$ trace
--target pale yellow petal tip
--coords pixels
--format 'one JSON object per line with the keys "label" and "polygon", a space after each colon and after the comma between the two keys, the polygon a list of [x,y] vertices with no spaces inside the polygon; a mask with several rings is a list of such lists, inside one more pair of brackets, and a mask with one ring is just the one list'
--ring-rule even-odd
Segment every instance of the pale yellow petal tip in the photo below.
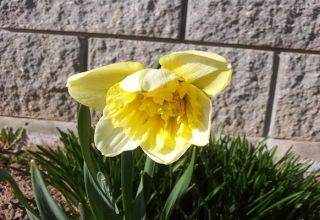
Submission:
{"label": "pale yellow petal tip", "polygon": [[67,80],[66,86],[68,89],[71,85],[72,78],[74,78],[74,75],[77,75],[75,74],[70,76],[69,76]]}
{"label": "pale yellow petal tip", "polygon": [[[74,83],[81,81],[79,80],[83,80],[82,84],[88,81],[86,80],[90,80],[90,77],[95,77],[99,76],[100,77],[102,81],[108,79],[112,81],[116,78],[119,77],[123,78],[122,74],[123,75],[128,75],[140,70],[144,69],[144,65],[142,63],[133,61],[126,61],[122,62],[119,62],[103,66],[98,67],[84,72],[77,73],[72,75],[67,79],[67,83],[66,86],[69,87]],[[118,80],[119,82],[119,79],[115,79]]]}
{"label": "pale yellow petal tip", "polygon": [[155,162],[159,164],[168,165],[169,165],[175,162],[180,159],[182,155],[178,155],[180,156],[172,159],[168,159],[165,157],[157,156],[157,157],[149,153],[145,152],[148,156],[151,159]]}
{"label": "pale yellow petal tip", "polygon": [[[170,65],[168,62],[174,61],[176,58],[183,59],[187,56],[189,55],[198,56],[204,57],[222,62],[227,62],[227,59],[223,56],[219,54],[212,52],[208,51],[194,50],[186,50],[184,51],[178,51],[167,54],[160,57],[159,62],[162,66]],[[175,56],[178,55],[178,57]]]}
{"label": "pale yellow petal tip", "polygon": [[[85,81],[85,76],[89,73],[87,72],[80,72],[82,73],[77,73],[72,75],[68,77],[66,87],[68,87],[68,88],[75,84],[80,83],[84,83],[88,81]],[[82,80],[84,81],[81,81]]]}
{"label": "pale yellow petal tip", "polygon": [[125,134],[123,128],[115,128],[113,125],[111,120],[104,115],[99,121],[96,127],[94,137],[94,142],[96,147],[104,156],[111,157],[118,155],[125,151],[133,150],[139,146],[140,142],[132,140],[130,137]]}
{"label": "pale yellow petal tip", "polygon": [[147,154],[148,158],[149,157],[155,162],[160,164],[169,165],[179,160],[188,149],[190,148],[191,144],[187,144],[187,145],[181,148],[178,148],[174,149],[169,152],[165,153],[160,152],[156,150],[148,148],[142,144],[141,145],[142,150]]}
{"label": "pale yellow petal tip", "polygon": [[205,146],[209,144],[209,138],[211,137],[206,138],[208,137],[206,137],[201,139],[197,138],[194,138],[191,140],[192,144],[197,146],[201,147]]}
{"label": "pale yellow petal tip", "polygon": [[70,87],[72,83],[71,82],[76,74],[72,74],[74,75],[69,76],[67,80],[66,87],[69,88]]}
{"label": "pale yellow petal tip", "polygon": [[138,71],[128,76],[119,83],[120,86],[124,91],[129,92],[141,92],[152,91],[165,85],[169,82],[173,80],[178,79],[177,75],[173,74],[168,71],[164,69],[144,69],[139,71]]}

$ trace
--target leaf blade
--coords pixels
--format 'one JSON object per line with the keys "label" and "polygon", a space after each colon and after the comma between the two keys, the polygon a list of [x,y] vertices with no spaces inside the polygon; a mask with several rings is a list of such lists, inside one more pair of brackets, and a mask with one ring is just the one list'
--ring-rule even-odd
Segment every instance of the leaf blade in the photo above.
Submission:
{"label": "leaf blade", "polygon": [[29,217],[31,216],[35,219],[39,219],[39,217],[34,209],[29,205],[28,201],[23,194],[19,188],[16,182],[12,177],[6,170],[0,169],[0,181],[7,181],[11,186],[13,190],[16,197],[19,201],[26,209]]}
{"label": "leaf blade", "polygon": [[97,220],[110,219],[120,219],[118,213],[116,213],[115,209],[115,205],[110,201],[97,184],[90,173],[90,172],[85,162],[84,165],[84,178],[86,191],[92,212]]}
{"label": "leaf blade", "polygon": [[144,170],[140,180],[139,186],[136,195],[134,202],[133,219],[136,220],[145,220],[147,216],[146,209],[145,199],[148,194],[150,188],[151,180],[153,176],[154,172],[155,162],[152,160],[147,156],[144,167]]}
{"label": "leaf blade", "polygon": [[187,190],[192,178],[194,167],[196,151],[196,150],[195,146],[193,149],[191,161],[187,168],[183,174],[175,185],[169,196],[161,213],[160,219],[163,220],[169,219],[170,216],[173,210],[175,205],[177,202],[183,195]]}
{"label": "leaf blade", "polygon": [[31,161],[30,165],[31,167],[31,176],[33,192],[36,202],[38,208],[42,219],[55,220],[66,220],[68,219],[65,213],[58,205],[51,196],[47,189],[41,174],[36,165],[34,161]]}
{"label": "leaf blade", "polygon": [[85,161],[92,176],[96,176],[98,171],[97,165],[96,164],[93,159],[91,148],[91,117],[89,108],[83,105],[80,105],[78,116],[77,124],[78,128],[78,133],[80,145],[83,157]]}
{"label": "leaf blade", "polygon": [[132,218],[133,210],[133,206],[132,191],[134,175],[133,162],[133,158],[132,151],[126,151],[121,154],[121,180],[122,196],[122,200],[125,218],[127,220],[131,220]]}

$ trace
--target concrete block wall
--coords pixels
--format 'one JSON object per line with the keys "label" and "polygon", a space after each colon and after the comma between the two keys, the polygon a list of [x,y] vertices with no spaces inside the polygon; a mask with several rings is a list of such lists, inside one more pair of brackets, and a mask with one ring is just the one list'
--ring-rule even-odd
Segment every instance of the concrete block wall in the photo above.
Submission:
{"label": "concrete block wall", "polygon": [[198,49],[220,53],[231,61],[234,69],[232,84],[213,100],[213,128],[224,122],[226,133],[244,135],[253,139],[268,138],[269,146],[278,145],[282,152],[293,146],[293,151],[304,158],[320,161],[320,1],[316,0],[269,0],[139,0],[135,1],[123,0],[45,0],[2,0],[0,4],[0,85],[0,126],[26,127],[31,135],[45,137],[40,140],[48,143],[55,127],[73,128],[78,106],[68,95],[65,87],[66,79],[72,74],[103,65],[119,61],[136,60],[149,64],[160,55],[173,51],[189,49]]}

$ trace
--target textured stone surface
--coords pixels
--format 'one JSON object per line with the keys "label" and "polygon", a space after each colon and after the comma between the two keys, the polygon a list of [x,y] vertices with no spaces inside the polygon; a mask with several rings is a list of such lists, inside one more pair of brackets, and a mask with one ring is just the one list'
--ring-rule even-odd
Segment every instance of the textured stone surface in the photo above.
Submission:
{"label": "textured stone surface", "polygon": [[75,123],[69,122],[54,121],[40,120],[21,118],[7,117],[0,116],[0,128],[9,127],[15,130],[19,128],[23,128],[26,129],[28,138],[28,145],[34,146],[37,145],[52,146],[56,146],[61,145],[61,141],[59,139],[59,134],[57,128],[65,132],[68,130],[71,130],[76,133],[76,127]]}
{"label": "textured stone surface", "polygon": [[72,122],[54,121],[53,121],[23,118],[19,118],[0,116],[0,128],[7,127],[13,128],[14,129],[23,128],[27,130],[29,135],[32,134],[40,134],[40,133],[44,135],[57,135],[59,134],[56,128],[58,128],[63,131],[71,130],[75,132],[76,132],[76,124]]}
{"label": "textured stone surface", "polygon": [[109,39],[90,39],[89,46],[89,66],[91,68],[120,61],[132,60],[141,61],[148,65],[156,58],[160,55],[171,51],[175,51],[187,49],[195,49],[206,50],[219,53],[230,59],[234,69],[234,74],[231,86],[215,98],[213,103],[214,109],[213,119],[215,128],[220,123],[225,123],[225,131],[229,133],[246,134],[249,136],[262,136],[264,124],[267,99],[268,99],[269,86],[272,73],[272,61],[273,53],[260,51],[236,49],[198,46],[199,45],[160,43],[141,41],[136,41]]}
{"label": "textured stone surface", "polygon": [[186,37],[191,40],[201,40],[213,42],[233,43],[238,44],[263,45],[316,50],[320,50],[320,0],[294,0],[273,0],[269,1],[261,0],[209,0],[203,1],[193,0],[189,0]]}
{"label": "textured stone surface", "polygon": [[320,142],[308,142],[292,141],[286,140],[272,139],[268,139],[267,143],[268,147],[268,148],[272,148],[276,146],[277,146],[277,152],[276,157],[281,158],[291,147],[291,150],[294,154],[298,156],[303,160],[310,159],[316,162],[320,162]]}
{"label": "textured stone surface", "polygon": [[276,93],[275,101],[274,118],[271,130],[271,136],[277,138],[284,139],[305,140],[320,141],[320,55],[291,54],[289,53],[283,53],[280,57],[280,63],[278,81],[278,87]]}
{"label": "textured stone surface", "polygon": [[67,78],[71,73],[80,72],[80,58],[81,54],[79,41],[76,37],[49,35],[14,33],[6,31],[0,31],[0,103],[1,101],[0,110],[1,115],[12,116],[38,118],[56,120],[72,120],[75,116],[77,105],[69,96],[65,87]]}
{"label": "textured stone surface", "polygon": [[36,0],[4,0],[0,2],[0,25],[9,27],[52,30],[75,31],[93,32],[113,34],[125,34],[162,37],[169,37],[176,38],[179,32],[180,14],[181,10],[181,0],[160,0],[156,1],[152,0],[140,0],[136,1],[120,0],[115,1],[105,0],[88,0],[84,1],[80,0],[48,0],[44,1]]}

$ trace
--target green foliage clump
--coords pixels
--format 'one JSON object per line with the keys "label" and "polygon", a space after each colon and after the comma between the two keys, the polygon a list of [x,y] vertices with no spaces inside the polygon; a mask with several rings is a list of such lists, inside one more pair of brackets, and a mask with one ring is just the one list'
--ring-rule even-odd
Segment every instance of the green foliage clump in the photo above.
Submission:
{"label": "green foliage clump", "polygon": [[15,130],[12,130],[14,129],[7,127],[5,127],[0,130],[0,165],[4,167],[5,166],[10,166],[11,163],[19,162],[19,161],[24,159],[26,153],[23,148],[27,146],[28,137],[25,129],[23,128],[19,128]]}
{"label": "green foliage clump", "polygon": [[316,180],[319,176],[319,171],[306,175],[307,171],[310,166],[309,162],[299,163],[297,158],[291,153],[287,153],[283,158],[278,161],[275,160],[275,148],[271,151],[267,151],[267,147],[263,142],[255,146],[251,144],[244,138],[234,138],[228,137],[218,138],[211,143],[207,147],[201,148],[196,160],[197,162],[193,177],[193,181],[189,191],[185,195],[178,205],[174,214],[183,219],[299,219],[319,219],[320,215],[320,183]]}
{"label": "green foliage clump", "polygon": [[15,131],[11,128],[5,127],[0,130],[0,146],[5,147],[3,148],[11,149],[15,147],[18,148],[20,148],[26,145],[27,138],[26,131],[24,128],[19,128],[16,130]]}
{"label": "green foliage clump", "polygon": [[[52,212],[70,219],[103,219],[107,216],[111,219],[121,219],[123,214],[128,219],[258,219],[320,219],[320,185],[317,180],[320,171],[307,172],[311,164],[298,162],[296,157],[289,153],[279,160],[275,159],[275,149],[269,151],[263,142],[256,145],[251,144],[244,138],[236,138],[227,136],[217,137],[204,147],[194,147],[177,162],[169,166],[155,164],[146,158],[145,154],[139,149],[133,152],[131,167],[126,166],[125,176],[121,175],[123,171],[123,155],[111,158],[104,157],[94,148],[92,138],[88,139],[89,145],[86,156],[76,136],[71,132],[65,133],[60,131],[61,139],[65,147],[59,149],[50,149],[39,146],[39,150],[31,153],[36,161],[31,165],[34,183],[40,186],[34,186],[42,199],[49,197],[41,183],[41,176],[36,167],[35,162],[40,167],[46,183],[54,187],[63,194],[73,209],[65,212],[56,205]],[[86,165],[88,154],[96,167],[92,168]],[[27,211],[35,220],[40,218],[35,210]],[[133,214],[127,216],[124,210],[129,208],[133,209]],[[130,184],[124,185],[122,180],[131,178]],[[0,180],[5,178],[1,170]],[[47,199],[48,204],[52,204],[53,200]],[[95,174],[89,170],[94,170]]]}

